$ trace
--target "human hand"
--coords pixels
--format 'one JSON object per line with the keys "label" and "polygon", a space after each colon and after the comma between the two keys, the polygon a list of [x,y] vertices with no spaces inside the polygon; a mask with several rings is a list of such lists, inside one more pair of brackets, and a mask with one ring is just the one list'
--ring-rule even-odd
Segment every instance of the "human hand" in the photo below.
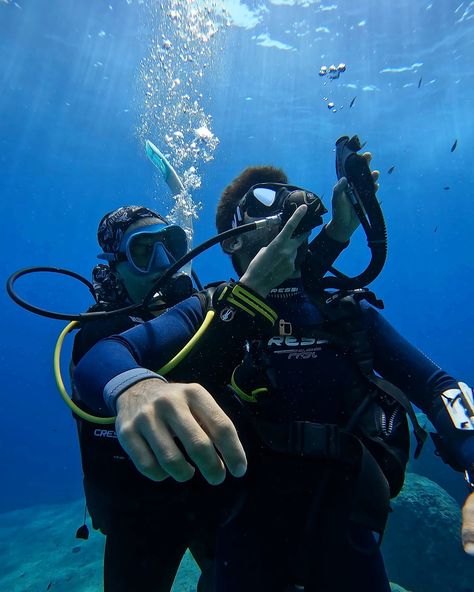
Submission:
{"label": "human hand", "polygon": [[[153,481],[161,481],[170,477],[181,483],[191,479],[197,468],[211,485],[222,484],[226,475],[226,466],[233,476],[240,477],[245,474],[247,466],[246,456],[234,425],[207,390],[198,384],[166,383],[159,379],[146,379],[135,384],[123,392],[117,399],[116,433],[120,443],[138,470]],[[177,438],[195,467],[187,459],[177,444]]]}
{"label": "human hand", "polygon": [[[332,218],[326,226],[326,232],[332,238],[340,242],[347,242],[359,225],[360,222],[347,194],[345,190],[348,184],[347,179],[343,176],[336,184],[333,189],[332,204]],[[380,173],[377,169],[371,172],[375,185],[376,192],[379,187],[378,181]],[[369,166],[373,155],[369,151],[361,155],[366,159]]]}
{"label": "human hand", "polygon": [[474,556],[474,493],[471,493],[468,497],[462,509],[462,541],[465,553]]}
{"label": "human hand", "polygon": [[310,232],[306,232],[293,237],[295,230],[307,211],[307,205],[301,205],[295,211],[275,238],[266,246],[261,249],[248,265],[247,269],[240,279],[240,283],[250,288],[265,298],[271,290],[293,275],[296,269],[295,262],[299,247],[308,239]]}

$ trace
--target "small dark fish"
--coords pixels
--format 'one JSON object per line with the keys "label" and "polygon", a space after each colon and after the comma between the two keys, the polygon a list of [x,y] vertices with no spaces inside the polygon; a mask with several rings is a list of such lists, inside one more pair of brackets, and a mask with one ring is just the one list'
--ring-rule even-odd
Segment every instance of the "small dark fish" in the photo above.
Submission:
{"label": "small dark fish", "polygon": [[418,82],[418,90],[421,86],[422,82],[422,78],[421,76]]}
{"label": "small dark fish", "polygon": [[436,233],[438,228],[438,227],[437,225],[434,229],[435,234]]}
{"label": "small dark fish", "polygon": [[446,191],[450,190],[450,186],[446,186],[442,188],[445,190]]}
{"label": "small dark fish", "polygon": [[455,152],[453,151],[455,150],[457,146],[458,141],[457,138],[451,148],[451,152]]}
{"label": "small dark fish", "polygon": [[81,547],[77,546],[72,549],[72,553],[77,553],[81,551]]}
{"label": "small dark fish", "polygon": [[395,166],[391,166],[388,170],[389,171],[387,171],[390,176],[393,172],[395,168]]}
{"label": "small dark fish", "polygon": [[51,583],[50,581],[46,589],[47,591],[51,589],[52,585],[52,581]]}
{"label": "small dark fish", "polygon": [[349,107],[349,109],[352,108],[352,107],[354,104],[356,100],[357,96],[355,96],[351,101]]}

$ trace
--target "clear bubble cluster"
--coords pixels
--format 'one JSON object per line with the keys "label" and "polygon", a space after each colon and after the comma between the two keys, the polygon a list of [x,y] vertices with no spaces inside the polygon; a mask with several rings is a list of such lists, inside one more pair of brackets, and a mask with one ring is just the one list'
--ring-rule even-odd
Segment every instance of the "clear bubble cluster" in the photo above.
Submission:
{"label": "clear bubble cluster", "polygon": [[[333,65],[328,66],[322,65],[319,71],[319,76],[326,79],[324,83],[326,86],[328,78],[330,81],[338,79],[342,73],[346,71],[347,68],[345,63],[341,63],[337,66]],[[324,96],[323,100],[327,102],[327,108],[334,113],[336,113],[338,109],[333,101],[328,102],[328,98]],[[343,105],[339,108],[342,109]]]}
{"label": "clear bubble cluster", "polygon": [[319,76],[322,77],[326,77],[331,80],[338,79],[341,73],[345,72],[347,68],[344,63],[340,63],[337,67],[335,65],[331,65],[328,67],[324,65],[320,67]]}
{"label": "clear bubble cluster", "polygon": [[228,17],[222,5],[213,0],[171,0],[161,3],[151,0],[146,1],[147,22],[152,26],[153,35],[148,56],[142,61],[140,75],[143,87],[144,101],[139,135],[142,142],[149,139],[161,146],[172,164],[181,176],[186,192],[178,197],[171,216],[188,217],[196,217],[199,204],[193,204],[190,192],[200,186],[199,165],[211,161],[219,140],[212,131],[212,118],[205,108],[210,99],[206,76],[211,64],[215,64],[221,31],[228,26]]}

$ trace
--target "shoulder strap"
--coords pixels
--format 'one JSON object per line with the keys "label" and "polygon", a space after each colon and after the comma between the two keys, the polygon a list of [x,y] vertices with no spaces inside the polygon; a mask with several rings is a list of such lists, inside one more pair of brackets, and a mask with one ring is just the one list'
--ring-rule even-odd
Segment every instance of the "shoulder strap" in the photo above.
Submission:
{"label": "shoulder strap", "polygon": [[370,304],[383,308],[383,302],[377,299],[374,293],[365,289],[348,292],[337,292],[328,297],[326,293],[311,294],[312,299],[318,307],[322,314],[334,326],[336,335],[341,332],[346,337],[350,353],[365,378],[378,389],[400,404],[407,414],[411,421],[417,442],[417,446],[414,457],[418,458],[428,433],[420,426],[410,400],[397,386],[385,379],[375,374],[373,366],[373,354],[365,324],[363,320],[360,302],[366,299]]}

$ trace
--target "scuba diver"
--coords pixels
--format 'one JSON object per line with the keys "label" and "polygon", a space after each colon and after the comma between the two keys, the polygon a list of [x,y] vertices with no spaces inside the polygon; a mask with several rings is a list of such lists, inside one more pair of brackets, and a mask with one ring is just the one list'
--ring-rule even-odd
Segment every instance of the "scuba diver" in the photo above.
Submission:
{"label": "scuba diver", "polygon": [[[164,592],[170,590],[184,552],[188,546],[202,572],[198,586],[198,592],[210,591],[215,530],[210,522],[202,526],[193,518],[191,506],[188,514],[174,501],[170,503],[166,484],[160,484],[156,495],[156,506],[148,510],[146,518],[141,510],[139,495],[135,495],[128,477],[130,470],[129,461],[118,443],[115,431],[92,424],[75,414],[78,427],[87,506],[94,527],[106,535],[104,563],[104,588],[106,592],[137,589]],[[121,310],[128,305],[141,302],[160,275],[187,252],[187,239],[184,230],[176,225],[170,225],[164,217],[145,207],[132,205],[119,208],[105,215],[99,223],[97,235],[102,252],[97,257],[109,261],[107,265],[97,264],[92,273],[96,303],[88,312]],[[167,285],[167,289],[153,300],[153,310],[145,309],[85,322],[74,338],[71,369],[75,366],[84,354],[100,339],[122,332],[157,316],[170,306],[190,295],[193,290],[189,276],[177,273]],[[142,526],[145,519],[152,521],[164,536],[158,536]],[[77,399],[73,388],[73,400]]]}
{"label": "scuba diver", "polygon": [[[116,414],[117,437],[138,470],[152,482],[171,478],[178,487],[189,488],[197,479],[211,484],[197,503],[205,514],[207,497],[218,492],[214,508],[219,509],[228,491],[240,491],[218,534],[215,552],[215,589],[219,592],[307,590],[340,592],[350,590],[390,591],[379,546],[389,509],[389,502],[402,488],[409,447],[408,415],[412,422],[419,450],[427,434],[418,426],[411,401],[426,413],[437,429],[436,442],[443,459],[464,474],[472,492],[474,452],[472,390],[446,373],[402,337],[376,310],[383,306],[373,293],[359,288],[328,291],[327,286],[306,274],[317,267],[318,254],[313,241],[308,248],[307,215],[321,210],[312,192],[289,185],[284,171],[270,167],[246,168],[224,191],[218,205],[216,219],[218,232],[265,219],[264,229],[226,238],[221,245],[230,256],[240,281],[221,284],[206,291],[207,300],[192,295],[155,320],[100,342],[80,361],[74,376],[81,401],[97,412]],[[321,244],[345,246],[356,226],[351,214],[352,188],[342,177],[333,196],[333,219],[319,234]],[[474,527],[465,513],[463,537],[466,551],[472,553]],[[472,514],[472,494],[464,507]]]}

